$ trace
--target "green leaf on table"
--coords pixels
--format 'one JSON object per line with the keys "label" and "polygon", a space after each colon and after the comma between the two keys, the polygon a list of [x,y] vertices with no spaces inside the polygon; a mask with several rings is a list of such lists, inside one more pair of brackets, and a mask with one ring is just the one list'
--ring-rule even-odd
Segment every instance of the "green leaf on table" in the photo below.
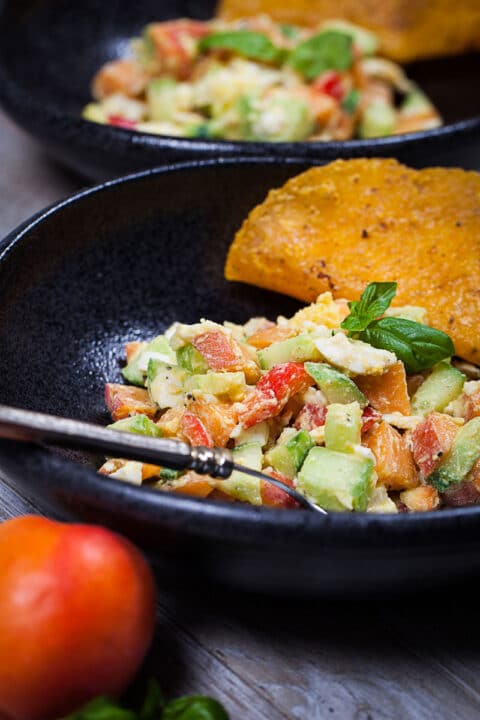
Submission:
{"label": "green leaf on table", "polygon": [[165,706],[165,699],[158,683],[155,679],[151,678],[148,684],[145,699],[138,714],[138,720],[160,720]]}
{"label": "green leaf on table", "polygon": [[316,79],[319,75],[328,70],[348,70],[351,66],[353,61],[352,38],[349,34],[335,30],[326,30],[299,43],[290,54],[288,62],[294,69],[310,81]]}
{"label": "green leaf on table", "polygon": [[347,330],[351,333],[357,333],[366,329],[374,320],[382,315],[389,307],[397,290],[397,282],[373,282],[368,285],[362,294],[360,300],[349,302],[350,315],[345,318],[341,324],[342,328]]}
{"label": "green leaf on table", "polygon": [[229,720],[229,716],[223,706],[217,701],[212,698],[203,696],[185,696],[169,702],[165,708],[162,716],[162,720]]}
{"label": "green leaf on table", "polygon": [[279,64],[284,60],[285,54],[284,50],[275,46],[273,42],[264,34],[247,30],[239,30],[235,31],[223,31],[213,33],[203,38],[199,44],[199,50],[203,52],[214,49],[231,51],[248,58],[268,63],[275,63]]}
{"label": "green leaf on table", "polygon": [[367,328],[360,333],[360,339],[375,347],[391,351],[404,363],[408,372],[418,372],[433,366],[442,360],[450,357],[455,354],[453,341],[446,333],[431,327],[406,319],[391,317],[387,317],[371,322]]}

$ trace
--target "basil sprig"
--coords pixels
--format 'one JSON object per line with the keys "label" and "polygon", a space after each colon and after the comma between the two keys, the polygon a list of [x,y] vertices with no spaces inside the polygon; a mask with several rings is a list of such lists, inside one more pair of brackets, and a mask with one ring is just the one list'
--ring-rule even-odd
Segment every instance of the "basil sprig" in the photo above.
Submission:
{"label": "basil sprig", "polygon": [[349,302],[350,313],[340,326],[348,331],[349,336],[360,339],[375,347],[387,350],[395,354],[397,358],[403,362],[408,372],[417,372],[426,369],[455,354],[454,345],[450,337],[442,331],[406,319],[395,317],[380,317],[387,309],[396,293],[397,283],[372,283],[367,286],[359,301]]}
{"label": "basil sprig", "polygon": [[335,30],[326,30],[298,44],[292,51],[288,59],[288,64],[310,81],[314,80],[322,73],[328,70],[337,70],[341,71],[348,70],[353,62],[352,38],[349,34]]}
{"label": "basil sprig", "polygon": [[63,720],[229,720],[229,716],[222,705],[214,699],[206,696],[184,696],[166,703],[158,683],[154,680],[150,680],[145,698],[141,706],[138,710],[124,708],[116,702],[105,696],[95,698],[80,709]]}
{"label": "basil sprig", "polygon": [[281,64],[285,58],[285,51],[277,46],[265,35],[261,33],[247,30],[239,30],[235,31],[225,31],[215,32],[201,39],[198,47],[201,52],[215,49],[226,50],[237,53],[251,59],[268,63]]}

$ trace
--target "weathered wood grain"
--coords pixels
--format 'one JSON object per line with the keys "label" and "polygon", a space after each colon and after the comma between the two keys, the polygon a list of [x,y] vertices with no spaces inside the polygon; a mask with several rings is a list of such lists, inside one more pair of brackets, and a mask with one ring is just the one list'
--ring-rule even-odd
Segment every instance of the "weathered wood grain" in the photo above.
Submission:
{"label": "weathered wood grain", "polygon": [[[224,702],[234,720],[467,720],[480,716],[480,628],[475,587],[462,587],[424,595],[345,602],[291,602],[226,593],[214,588],[193,588],[189,593],[160,589],[157,636],[145,672],[156,674],[169,694],[208,692]],[[0,113],[0,233],[1,237],[35,211],[78,188],[83,183],[49,162],[40,149]],[[0,483],[0,520],[36,509],[11,489]]]}

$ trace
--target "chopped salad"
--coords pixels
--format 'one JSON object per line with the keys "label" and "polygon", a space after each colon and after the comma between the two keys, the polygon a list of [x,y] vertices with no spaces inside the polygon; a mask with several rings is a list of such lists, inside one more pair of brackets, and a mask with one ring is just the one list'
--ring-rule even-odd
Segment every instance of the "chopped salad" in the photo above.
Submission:
{"label": "chopped salad", "polygon": [[[371,283],[358,301],[334,300],[328,292],[290,318],[280,317],[274,322],[259,316],[242,325],[204,320],[190,326],[177,322],[150,342],[131,342],[126,345],[127,363],[122,372],[127,384],[107,383],[104,396],[116,430],[179,439],[195,445],[230,447],[236,462],[264,472],[290,485],[328,511],[364,511],[375,513],[436,510],[446,506],[460,506],[480,502],[480,369],[453,357],[455,347],[447,334],[428,326],[424,309],[415,306],[389,307],[396,291],[396,283]],[[266,482],[235,471],[229,479],[218,479],[123,459],[108,459],[99,471],[113,478],[170,492],[278,508],[295,508],[297,503],[286,492]]]}
{"label": "chopped salad", "polygon": [[375,35],[362,28],[340,20],[332,20],[312,29],[274,23],[268,16],[258,16],[230,23],[217,19],[204,22],[188,19],[152,23],[145,28],[141,37],[131,41],[131,56],[109,62],[98,71],[92,83],[93,102],[84,107],[83,117],[91,121],[161,135],[195,138],[218,138],[247,141],[320,141],[368,138],[429,129],[441,125],[441,118],[427,97],[405,74],[399,65],[377,55],[378,43]]}

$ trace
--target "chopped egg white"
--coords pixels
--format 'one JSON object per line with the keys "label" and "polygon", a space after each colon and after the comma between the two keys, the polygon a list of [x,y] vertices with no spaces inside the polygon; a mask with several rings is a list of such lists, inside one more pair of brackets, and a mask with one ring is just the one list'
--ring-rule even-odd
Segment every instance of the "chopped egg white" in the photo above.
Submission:
{"label": "chopped egg white", "polygon": [[381,375],[389,367],[397,362],[396,356],[389,351],[375,348],[368,344],[358,340],[351,340],[343,333],[338,333],[328,338],[315,338],[315,344],[322,356],[326,361],[351,375]]}
{"label": "chopped egg white", "polygon": [[131,483],[137,485],[142,485],[142,463],[135,461],[128,461],[120,468],[109,475],[111,477]]}

